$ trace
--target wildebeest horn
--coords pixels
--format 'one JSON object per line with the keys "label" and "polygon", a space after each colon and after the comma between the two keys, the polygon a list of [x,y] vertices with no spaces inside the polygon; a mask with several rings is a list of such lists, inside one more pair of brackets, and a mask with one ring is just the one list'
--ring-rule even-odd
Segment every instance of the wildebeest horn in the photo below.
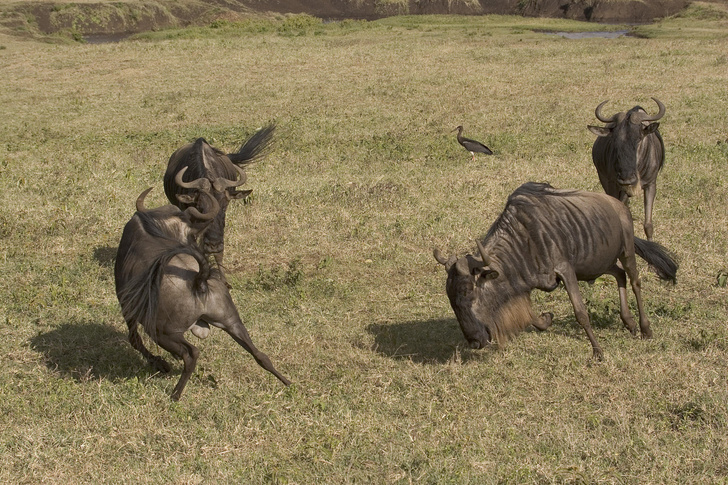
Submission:
{"label": "wildebeest horn", "polygon": [[658,106],[659,110],[657,114],[650,116],[646,114],[640,117],[640,122],[651,122],[656,121],[662,118],[666,111],[664,104],[654,97],[652,98]]}
{"label": "wildebeest horn", "polygon": [[484,248],[479,240],[475,240],[482,259],[486,267],[491,265],[491,261],[489,257],[487,255]]}
{"label": "wildebeest horn", "polygon": [[197,189],[199,194],[203,194],[210,199],[212,208],[207,212],[203,214],[193,206],[188,207],[185,211],[190,216],[200,220],[211,220],[216,216],[220,208],[219,204],[215,197],[210,194],[211,186],[210,181],[206,178],[201,178],[188,182],[183,182],[182,178],[188,167],[186,166],[179,171],[175,177],[175,182],[181,187],[189,189]]}
{"label": "wildebeest horn", "polygon": [[154,187],[149,187],[149,188],[142,192],[138,197],[136,201],[136,210],[139,212],[145,212],[146,210],[144,206],[144,199],[153,188]]}
{"label": "wildebeest horn", "polygon": [[203,177],[189,182],[184,182],[182,179],[183,175],[189,167],[185,166],[179,171],[175,177],[175,181],[177,185],[183,188],[194,189],[198,189],[204,191],[209,191],[211,187],[209,180]]}
{"label": "wildebeest horn", "polygon": [[[210,220],[216,217],[220,209],[220,206],[217,200],[210,192],[209,181],[207,188],[203,188],[199,190],[199,194],[203,194],[208,197],[211,203],[211,209],[204,214],[200,212],[193,206],[188,207],[185,211],[190,216],[203,221]],[[203,180],[207,181],[207,179],[203,179]]]}
{"label": "wildebeest horn", "polygon": [[445,265],[447,264],[447,261],[443,256],[439,249],[435,248],[433,251],[433,254],[435,258],[440,264]]}
{"label": "wildebeest horn", "polygon": [[213,183],[215,189],[221,192],[228,188],[237,187],[244,184],[247,180],[247,175],[243,168],[236,165],[233,165],[238,173],[238,180],[230,180],[223,177],[217,178]]}
{"label": "wildebeest horn", "polygon": [[601,111],[602,107],[610,100],[605,100],[596,107],[595,111],[595,115],[598,120],[604,123],[609,123],[614,121],[616,116],[616,114],[609,118],[604,117],[601,113]]}

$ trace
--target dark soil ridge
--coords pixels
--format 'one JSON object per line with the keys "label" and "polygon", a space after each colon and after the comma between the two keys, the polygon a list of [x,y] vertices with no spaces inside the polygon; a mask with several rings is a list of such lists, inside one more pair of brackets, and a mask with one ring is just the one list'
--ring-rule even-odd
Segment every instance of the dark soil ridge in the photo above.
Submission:
{"label": "dark soil ridge", "polygon": [[603,0],[189,0],[182,2],[175,0],[133,0],[128,2],[100,3],[18,3],[0,6],[0,25],[15,33],[40,34],[70,33],[75,36],[128,34],[161,29],[194,25],[203,25],[220,18],[237,19],[253,16],[276,14],[307,14],[325,19],[362,19],[371,20],[396,15],[439,14],[477,15],[494,14],[560,18],[605,23],[648,23],[677,13],[689,4],[690,0],[629,0],[625,1]]}

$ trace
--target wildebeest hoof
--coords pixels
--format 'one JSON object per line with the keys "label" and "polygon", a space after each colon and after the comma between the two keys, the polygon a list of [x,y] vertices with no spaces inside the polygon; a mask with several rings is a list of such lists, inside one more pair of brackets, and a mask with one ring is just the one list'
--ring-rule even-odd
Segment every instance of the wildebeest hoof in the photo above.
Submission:
{"label": "wildebeest hoof", "polygon": [[598,348],[594,348],[593,351],[593,359],[600,362],[603,361],[603,355],[602,350]]}
{"label": "wildebeest hoof", "polygon": [[652,339],[652,331],[650,330],[646,330],[648,331],[643,331],[641,334],[641,338],[644,339]]}
{"label": "wildebeest hoof", "polygon": [[155,357],[150,363],[155,371],[163,373],[169,373],[171,370],[171,366],[163,359],[159,357]]}

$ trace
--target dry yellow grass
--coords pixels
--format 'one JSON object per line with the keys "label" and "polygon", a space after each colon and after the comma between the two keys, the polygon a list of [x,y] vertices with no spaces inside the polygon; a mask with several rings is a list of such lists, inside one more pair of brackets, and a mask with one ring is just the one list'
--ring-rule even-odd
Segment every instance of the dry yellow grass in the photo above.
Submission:
{"label": "dry yellow grass", "polygon": [[[160,39],[103,45],[52,45],[0,37],[0,118],[5,121],[0,153],[0,353],[0,481],[10,483],[214,483],[711,483],[728,478],[727,288],[715,286],[716,275],[728,267],[728,123],[728,42],[719,20],[665,21],[649,32],[657,38],[567,40],[530,29],[575,29],[577,24],[505,17],[420,17],[366,23],[278,25],[223,25]],[[681,263],[677,287],[663,286],[643,268],[645,301],[656,337],[651,341],[632,340],[619,322],[616,285],[608,277],[582,289],[606,360],[596,365],[563,291],[532,296],[536,307],[557,314],[552,330],[521,334],[504,349],[467,350],[444,292],[445,274],[430,254],[433,246],[463,254],[498,215],[510,191],[527,180],[547,181],[558,187],[600,189],[590,159],[594,106],[608,97],[607,111],[642,105],[653,111],[649,96],[658,96],[668,107],[660,126],[667,146],[667,165],[658,182],[654,238],[676,253]],[[233,150],[256,128],[271,120],[278,123],[277,144],[269,157],[251,168],[247,186],[255,190],[251,203],[230,205],[226,245],[234,298],[255,342],[295,384],[286,390],[219,331],[200,343],[200,364],[180,404],[167,399],[177,377],[155,377],[128,344],[113,287],[112,258],[124,223],[131,217],[137,194],[152,185],[148,206],[165,203],[160,180],[168,157],[180,145],[201,135],[222,149]],[[450,131],[459,124],[497,153],[472,162]],[[636,220],[641,221],[640,204],[632,204]]]}

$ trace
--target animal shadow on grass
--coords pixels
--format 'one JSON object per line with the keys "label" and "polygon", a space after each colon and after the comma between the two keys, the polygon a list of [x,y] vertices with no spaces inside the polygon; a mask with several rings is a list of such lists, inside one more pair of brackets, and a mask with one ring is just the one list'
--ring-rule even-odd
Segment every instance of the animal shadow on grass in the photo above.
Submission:
{"label": "animal shadow on grass", "polygon": [[104,378],[114,381],[127,379],[134,376],[138,370],[147,368],[141,358],[128,343],[126,334],[108,325],[91,322],[71,323],[62,323],[58,328],[31,338],[31,349],[43,355],[47,368],[80,382],[92,379]]}
{"label": "animal shadow on grass", "polygon": [[116,259],[117,247],[101,246],[94,248],[93,255],[94,259],[98,262],[100,266],[104,267],[113,268]]}
{"label": "animal shadow on grass", "polygon": [[442,364],[451,361],[457,356],[464,362],[475,356],[474,352],[470,350],[455,319],[435,319],[423,321],[417,321],[389,324],[372,324],[367,327],[367,331],[374,336],[373,351],[393,359],[410,360],[416,363]]}

